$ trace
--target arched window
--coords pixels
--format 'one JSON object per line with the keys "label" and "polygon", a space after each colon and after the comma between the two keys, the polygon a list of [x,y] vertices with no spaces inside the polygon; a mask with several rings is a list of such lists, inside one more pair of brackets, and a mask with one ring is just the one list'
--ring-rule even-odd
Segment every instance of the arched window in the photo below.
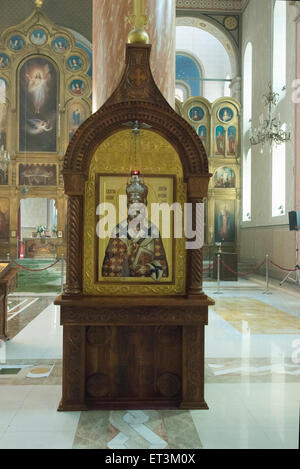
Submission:
{"label": "arched window", "polygon": [[200,67],[192,57],[178,53],[176,55],[176,88],[179,87],[182,89],[185,88],[185,95],[187,90],[190,92],[187,96],[184,96],[184,100],[190,97],[195,96],[201,96],[201,80],[202,76],[201,72]]}
{"label": "arched window", "polygon": [[[273,147],[272,154],[272,216],[275,217],[285,215],[286,195],[286,142],[281,144]],[[281,126],[282,130],[286,130],[286,123]]]}
{"label": "arched window", "polygon": [[175,98],[182,102],[183,102],[189,98],[190,96],[191,98],[191,90],[187,83],[186,83],[182,81],[176,81],[175,94]]}
{"label": "arched window", "polygon": [[[286,6],[287,2],[282,0],[276,0],[274,8],[273,27],[273,91],[280,92],[286,85]],[[285,93],[280,93],[280,98],[282,99]]]}
{"label": "arched window", "polygon": [[[228,51],[224,45],[219,39],[209,32],[198,27],[181,25],[176,27],[176,44],[177,54],[183,54],[195,58],[198,64],[201,64],[201,72],[200,81],[198,85],[198,90],[192,90],[192,96],[202,96],[212,102],[219,98],[224,96],[225,87],[226,79],[232,79],[232,70],[230,58]],[[176,67],[179,72],[179,63],[177,62]],[[225,93],[228,97],[228,86]],[[192,83],[196,86],[196,82]],[[180,79],[183,80],[182,76]]]}
{"label": "arched window", "polygon": [[243,146],[244,150],[243,155],[243,206],[242,221],[251,221],[251,191],[252,177],[251,173],[252,161],[252,153],[249,138],[249,134],[251,126],[252,110],[252,44],[249,42],[246,47],[244,55],[243,72],[243,105],[244,109],[243,118]]}

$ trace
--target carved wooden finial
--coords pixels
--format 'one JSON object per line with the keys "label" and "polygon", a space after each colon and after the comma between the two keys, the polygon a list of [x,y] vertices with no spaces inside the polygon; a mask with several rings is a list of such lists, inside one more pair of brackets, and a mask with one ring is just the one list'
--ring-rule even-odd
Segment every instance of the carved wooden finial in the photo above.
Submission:
{"label": "carved wooden finial", "polygon": [[128,38],[128,42],[132,44],[137,43],[142,44],[140,43],[149,44],[149,37],[147,33],[144,28],[148,24],[149,18],[145,13],[144,8],[144,0],[134,0],[134,10],[133,14],[129,18],[130,22],[134,29],[130,31]]}

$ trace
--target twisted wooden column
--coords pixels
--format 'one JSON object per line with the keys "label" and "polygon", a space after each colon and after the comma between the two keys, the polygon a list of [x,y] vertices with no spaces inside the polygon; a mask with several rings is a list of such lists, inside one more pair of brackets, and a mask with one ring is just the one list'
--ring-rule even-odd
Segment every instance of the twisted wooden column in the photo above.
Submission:
{"label": "twisted wooden column", "polygon": [[[202,273],[203,265],[203,247],[195,249],[189,249],[187,259],[188,263],[187,264],[188,273],[187,277],[188,279],[187,292],[188,296],[203,296],[204,294],[202,289],[203,283],[203,277]],[[204,201],[201,199],[193,199],[188,202],[192,204],[192,227],[193,231],[197,232],[197,236],[200,237],[200,232],[203,228],[203,226],[199,226],[199,219],[197,225],[197,204],[200,204]],[[190,241],[196,241],[196,236],[195,239]]]}
{"label": "twisted wooden column", "polygon": [[[204,234],[204,216],[201,216],[197,221],[197,205],[203,203],[203,198],[207,196],[209,180],[211,176],[210,174],[199,174],[195,175],[191,175],[187,180],[188,192],[188,201],[192,206],[192,223],[191,223],[193,231],[197,233],[198,241]],[[188,249],[187,258],[187,296],[189,297],[196,296],[205,297],[202,287],[203,285],[203,246],[195,249]]]}
{"label": "twisted wooden column", "polygon": [[83,196],[77,196],[71,195],[68,200],[68,229],[67,252],[67,261],[66,284],[64,290],[64,295],[71,296],[82,294],[82,239],[83,235],[82,231],[83,207]]}

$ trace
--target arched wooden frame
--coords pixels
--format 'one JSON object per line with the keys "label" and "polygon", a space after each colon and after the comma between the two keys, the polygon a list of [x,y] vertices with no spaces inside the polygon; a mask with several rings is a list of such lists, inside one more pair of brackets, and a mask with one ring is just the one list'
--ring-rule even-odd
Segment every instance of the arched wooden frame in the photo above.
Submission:
{"label": "arched wooden frame", "polygon": [[74,136],[67,150],[64,161],[64,173],[70,172],[81,173],[87,177],[91,159],[97,147],[110,136],[120,130],[124,130],[123,124],[133,121],[138,121],[150,125],[152,130],[159,134],[168,141],[176,150],[180,157],[182,163],[185,179],[194,174],[208,174],[208,158],[200,140],[192,127],[172,109],[152,103],[139,101],[131,102],[129,101],[116,104],[102,108],[90,117],[80,128]]}
{"label": "arched wooden frame", "polygon": [[[127,57],[125,73],[118,88],[105,105],[94,114],[77,130],[67,150],[64,161],[63,173],[66,193],[69,197],[68,204],[68,243],[67,282],[64,295],[82,295],[83,242],[85,182],[88,178],[89,168],[92,158],[98,146],[110,136],[119,131],[125,129],[123,124],[136,121],[150,125],[152,130],[160,135],[170,143],[178,153],[183,167],[184,179],[187,184],[188,192],[188,202],[192,203],[193,209],[193,229],[196,230],[196,206],[206,197],[210,178],[207,155],[199,137],[193,128],[170,107],[161,94],[154,81],[150,70],[149,61],[151,46],[145,46],[127,45]],[[203,296],[202,287],[202,249],[188,250],[187,281],[186,295]],[[134,88],[134,74],[139,69],[139,76],[144,76],[144,87],[137,85],[135,95],[142,96],[147,99],[131,98]]]}

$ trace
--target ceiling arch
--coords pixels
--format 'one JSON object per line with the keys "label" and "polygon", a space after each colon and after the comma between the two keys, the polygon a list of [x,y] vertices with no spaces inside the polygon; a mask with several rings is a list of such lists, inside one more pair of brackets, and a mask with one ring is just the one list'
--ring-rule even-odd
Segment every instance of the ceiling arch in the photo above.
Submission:
{"label": "ceiling arch", "polygon": [[213,36],[221,43],[225,50],[228,56],[230,62],[232,79],[233,78],[239,75],[239,52],[237,47],[233,39],[220,27],[216,25],[213,21],[209,21],[206,17],[186,17],[177,17],[176,22],[176,26],[187,26],[197,28],[201,30],[205,31],[209,33]]}

